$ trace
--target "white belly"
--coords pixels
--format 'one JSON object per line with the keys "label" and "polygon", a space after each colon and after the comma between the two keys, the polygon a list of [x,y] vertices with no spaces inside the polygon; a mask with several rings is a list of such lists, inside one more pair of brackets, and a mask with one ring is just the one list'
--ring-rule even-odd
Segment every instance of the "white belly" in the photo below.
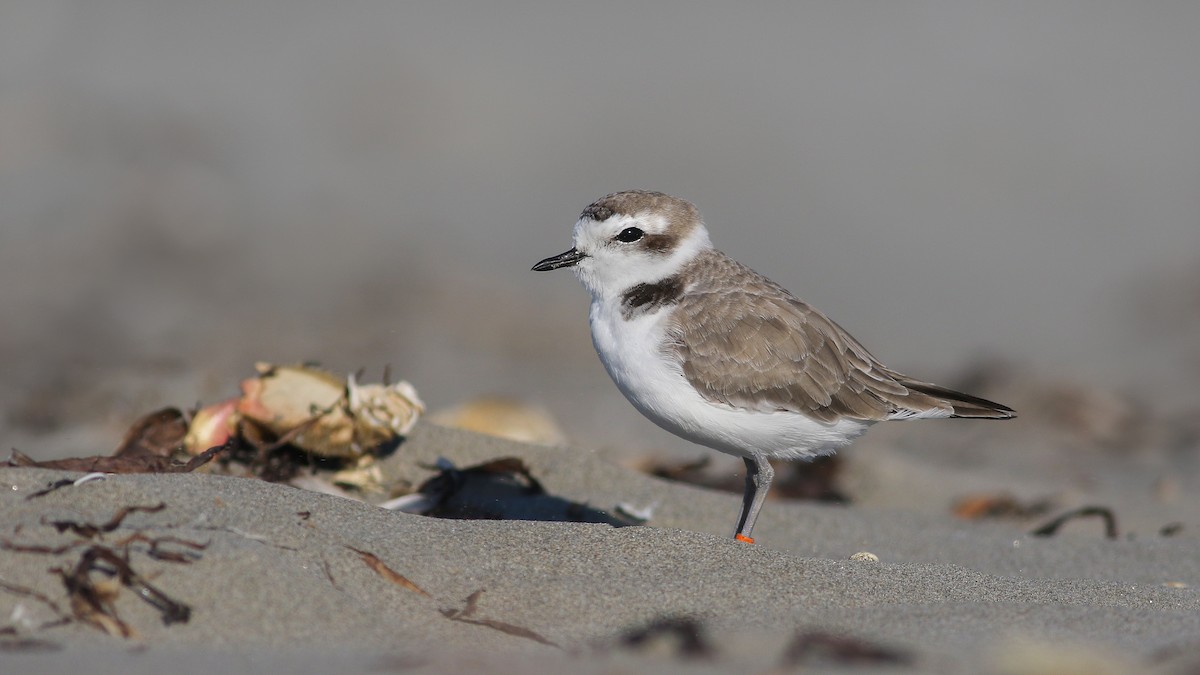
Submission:
{"label": "white belly", "polygon": [[681,364],[663,348],[664,323],[670,310],[663,310],[626,320],[621,315],[619,303],[592,301],[590,323],[594,345],[607,371],[626,398],[645,416],[668,431],[693,442],[733,455],[746,456],[757,454],[786,459],[810,459],[818,455],[830,453],[861,435],[869,425],[856,421],[842,421],[827,425],[794,412],[758,412],[711,403],[700,396],[683,375]]}

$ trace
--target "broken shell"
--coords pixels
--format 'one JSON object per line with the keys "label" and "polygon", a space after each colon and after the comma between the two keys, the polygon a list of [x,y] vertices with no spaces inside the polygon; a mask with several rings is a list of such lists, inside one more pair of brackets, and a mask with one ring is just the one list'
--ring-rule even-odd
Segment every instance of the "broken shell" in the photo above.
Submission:
{"label": "broken shell", "polygon": [[259,376],[241,381],[242,397],[237,406],[239,412],[246,418],[275,433],[282,435],[334,409],[336,404],[343,395],[345,387],[340,379],[328,372],[305,366],[276,366],[260,363],[255,365],[259,372]]}
{"label": "broken shell", "polygon": [[339,458],[357,458],[399,438],[409,432],[425,408],[408,382],[400,382],[393,385],[358,385],[353,375],[344,382],[332,374],[310,366],[275,366],[258,363],[259,376],[242,381],[243,396],[237,406],[243,420],[294,446],[320,456]]}
{"label": "broken shell", "polygon": [[399,436],[407,435],[415,424],[424,407],[412,385],[405,381],[390,385],[375,384],[369,385],[359,385],[352,373],[346,382],[346,395],[348,411],[354,422],[354,441],[365,447],[373,447]]}
{"label": "broken shell", "polygon": [[333,485],[345,488],[352,488],[360,493],[377,494],[385,492],[384,487],[385,480],[379,463],[371,456],[363,456],[358,459],[353,466],[343,469],[332,474],[329,479]]}
{"label": "broken shell", "polygon": [[660,502],[656,501],[644,507],[640,507],[627,503],[620,503],[616,505],[615,510],[617,514],[630,520],[637,524],[643,524],[649,521],[660,504]]}
{"label": "broken shell", "polygon": [[232,398],[225,401],[202,408],[193,415],[184,440],[185,449],[191,455],[197,455],[212,447],[224,445],[236,431],[238,421],[237,408],[239,398]]}

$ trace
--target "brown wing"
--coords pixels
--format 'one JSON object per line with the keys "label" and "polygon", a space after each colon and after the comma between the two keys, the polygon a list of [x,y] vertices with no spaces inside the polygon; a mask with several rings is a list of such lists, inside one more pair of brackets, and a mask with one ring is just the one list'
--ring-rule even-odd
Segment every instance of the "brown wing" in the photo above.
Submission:
{"label": "brown wing", "polygon": [[[895,416],[949,416],[955,414],[954,405],[937,394],[951,390],[923,391],[897,381],[904,377],[884,367],[857,341],[822,313],[772,282],[714,251],[697,262],[696,278],[702,279],[676,305],[669,330],[686,379],[709,401],[763,412],[783,410],[802,412],[827,423],[843,418],[876,421]],[[752,279],[753,283],[733,284],[735,278]]]}

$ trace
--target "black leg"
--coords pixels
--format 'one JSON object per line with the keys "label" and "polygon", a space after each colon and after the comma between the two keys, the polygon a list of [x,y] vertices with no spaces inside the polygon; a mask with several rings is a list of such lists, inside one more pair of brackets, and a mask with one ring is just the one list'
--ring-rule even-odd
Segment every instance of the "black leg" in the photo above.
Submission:
{"label": "black leg", "polygon": [[735,536],[738,540],[753,543],[751,533],[774,476],[774,470],[765,457],[758,455],[751,457],[745,457],[746,473],[745,486],[742,508]]}

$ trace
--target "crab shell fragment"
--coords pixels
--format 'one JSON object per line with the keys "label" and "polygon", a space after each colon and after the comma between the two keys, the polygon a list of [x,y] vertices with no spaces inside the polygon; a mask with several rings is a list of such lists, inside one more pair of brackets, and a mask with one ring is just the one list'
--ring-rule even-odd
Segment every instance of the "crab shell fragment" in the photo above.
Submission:
{"label": "crab shell fragment", "polygon": [[238,398],[232,398],[200,409],[193,414],[184,441],[187,452],[192,455],[197,455],[212,447],[223,445],[237,432],[238,420],[237,408]]}
{"label": "crab shell fragment", "polygon": [[[242,397],[235,400],[236,417],[244,424],[253,426],[258,436],[275,439],[322,457],[355,459],[396,441],[410,431],[425,408],[410,383],[358,385],[353,374],[343,380],[325,371],[309,366],[278,366],[260,363],[256,365],[259,375],[241,382]],[[195,420],[208,420],[210,408],[198,411]],[[209,407],[218,408],[230,402]],[[227,422],[218,428],[229,428]]]}

